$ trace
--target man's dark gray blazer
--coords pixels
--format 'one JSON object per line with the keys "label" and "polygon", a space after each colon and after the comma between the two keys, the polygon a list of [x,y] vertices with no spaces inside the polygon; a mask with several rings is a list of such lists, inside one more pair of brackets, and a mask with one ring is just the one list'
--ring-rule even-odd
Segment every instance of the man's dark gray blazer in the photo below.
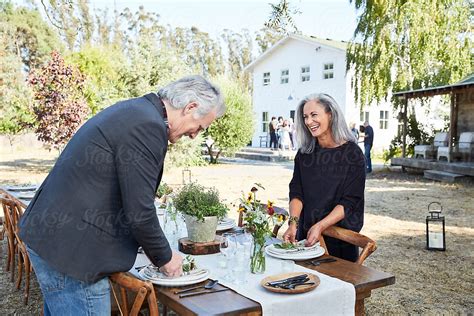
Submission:
{"label": "man's dark gray blazer", "polygon": [[154,93],[143,97],[120,102],[104,110],[86,122],[77,132],[67,145],[25,212],[20,223],[20,235],[24,242],[53,268],[74,278],[89,282],[94,282],[115,272],[129,270],[133,265],[139,245],[143,247],[148,256],[156,266],[162,266],[171,260],[172,252],[159,224],[154,205],[154,195],[161,179],[168,140],[167,127],[163,118],[163,103]]}

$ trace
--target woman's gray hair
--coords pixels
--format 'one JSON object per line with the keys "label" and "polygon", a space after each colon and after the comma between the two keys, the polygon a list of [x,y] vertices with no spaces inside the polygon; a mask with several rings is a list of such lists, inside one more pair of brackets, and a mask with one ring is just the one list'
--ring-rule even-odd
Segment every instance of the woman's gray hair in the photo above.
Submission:
{"label": "woman's gray hair", "polygon": [[336,101],[330,96],[327,94],[322,93],[318,94],[311,94],[307,96],[298,104],[295,117],[297,144],[298,142],[300,152],[305,153],[311,153],[314,151],[316,144],[316,140],[304,122],[303,113],[304,106],[307,102],[314,101],[320,104],[324,107],[326,113],[331,113],[330,128],[334,140],[337,144],[341,144],[347,141],[357,142],[355,138],[347,125],[342,111]]}
{"label": "woman's gray hair", "polygon": [[158,95],[163,99],[168,100],[171,106],[176,109],[182,109],[188,104],[194,102],[198,103],[197,113],[200,118],[215,110],[218,118],[224,115],[226,109],[222,95],[218,87],[214,85],[201,76],[197,75],[184,77],[167,85],[158,91]]}

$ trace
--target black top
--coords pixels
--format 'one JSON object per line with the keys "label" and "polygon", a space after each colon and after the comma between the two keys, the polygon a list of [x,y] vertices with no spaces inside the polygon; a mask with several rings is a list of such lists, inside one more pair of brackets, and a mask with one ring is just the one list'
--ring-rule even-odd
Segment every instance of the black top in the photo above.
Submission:
{"label": "black top", "polygon": [[159,224],[154,203],[155,192],[161,179],[168,141],[166,126],[163,117],[163,103],[154,93],[142,97],[120,102],[105,109],[89,120],[79,129],[69,142],[26,210],[20,221],[20,236],[30,248],[55,269],[72,277],[84,281],[93,282],[114,272],[127,271],[133,266],[139,245],[143,247],[148,256],[155,265],[162,266],[171,260],[172,252]]}
{"label": "black top", "polygon": [[317,145],[312,154],[296,153],[293,177],[289,185],[290,191],[289,195],[290,201],[296,197],[302,201],[303,207],[298,230],[298,239],[305,238],[310,227],[324,218],[339,204],[344,207],[345,218],[339,222],[338,226],[359,232],[363,226],[364,210],[365,168],[365,158],[360,148],[354,142],[348,142],[336,148],[322,148]]}
{"label": "black top", "polygon": [[366,128],[365,126],[364,134],[365,132],[364,145],[370,145],[371,148],[373,145],[374,133],[373,129],[369,124]]}

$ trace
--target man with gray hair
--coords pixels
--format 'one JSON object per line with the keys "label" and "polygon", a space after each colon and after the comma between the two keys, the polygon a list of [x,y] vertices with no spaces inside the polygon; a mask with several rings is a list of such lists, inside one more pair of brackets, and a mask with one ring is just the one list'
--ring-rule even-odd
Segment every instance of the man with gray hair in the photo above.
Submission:
{"label": "man with gray hair", "polygon": [[138,98],[122,101],[107,108],[86,122],[71,139],[25,211],[20,223],[20,235],[26,245],[44,297],[44,315],[110,315],[110,290],[108,276],[115,272],[128,271],[133,265],[140,245],[149,258],[166,276],[173,277],[182,275],[182,257],[171,248],[159,224],[154,204],[155,193],[161,180],[168,141],[173,143],[183,136],[194,138],[225,112],[223,98],[218,88],[200,76],[189,76],[171,83],[160,90]]}

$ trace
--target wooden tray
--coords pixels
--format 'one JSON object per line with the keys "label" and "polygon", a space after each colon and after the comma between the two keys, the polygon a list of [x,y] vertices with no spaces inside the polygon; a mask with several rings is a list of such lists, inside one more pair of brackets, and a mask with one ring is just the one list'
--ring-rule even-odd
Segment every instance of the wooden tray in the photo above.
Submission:
{"label": "wooden tray", "polygon": [[[308,292],[314,290],[320,283],[319,277],[311,273],[301,272],[295,272],[291,273],[286,273],[275,275],[270,276],[263,279],[260,284],[266,289],[273,292],[280,293],[295,294]],[[268,282],[276,281],[300,275],[302,274],[307,274],[309,279],[310,280],[306,282],[312,282],[316,283],[312,285],[298,286],[294,289],[285,289],[276,287],[268,286],[267,283]]]}
{"label": "wooden tray", "polygon": [[222,241],[222,236],[216,235],[215,240],[210,242],[199,243],[191,241],[187,237],[179,239],[178,244],[178,250],[186,254],[197,255],[203,255],[212,254],[220,252],[220,244]]}

